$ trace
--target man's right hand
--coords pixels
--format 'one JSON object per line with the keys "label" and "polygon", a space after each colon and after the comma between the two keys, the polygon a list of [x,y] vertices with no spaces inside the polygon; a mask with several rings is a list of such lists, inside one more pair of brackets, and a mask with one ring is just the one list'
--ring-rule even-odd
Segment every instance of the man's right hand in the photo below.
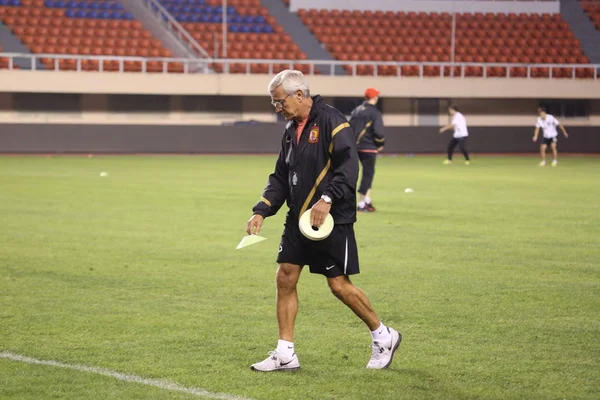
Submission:
{"label": "man's right hand", "polygon": [[250,235],[259,233],[263,223],[264,219],[265,218],[258,214],[254,214],[248,221],[247,224],[247,228],[246,232]]}
{"label": "man's right hand", "polygon": [[537,141],[537,137],[533,137],[532,141],[535,142]]}

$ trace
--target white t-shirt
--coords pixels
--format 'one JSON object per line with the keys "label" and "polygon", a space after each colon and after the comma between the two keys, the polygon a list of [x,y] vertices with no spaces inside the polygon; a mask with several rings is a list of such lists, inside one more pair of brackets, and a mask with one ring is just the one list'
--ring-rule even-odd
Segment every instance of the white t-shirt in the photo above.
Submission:
{"label": "white t-shirt", "polygon": [[452,119],[451,124],[455,126],[454,131],[453,137],[456,138],[460,138],[467,137],[468,135],[466,120],[462,113],[458,112],[456,112]]}
{"label": "white t-shirt", "polygon": [[559,121],[553,116],[547,113],[545,120],[540,117],[537,118],[536,127],[543,129],[543,138],[552,138],[557,137],[558,133],[556,128],[559,124]]}

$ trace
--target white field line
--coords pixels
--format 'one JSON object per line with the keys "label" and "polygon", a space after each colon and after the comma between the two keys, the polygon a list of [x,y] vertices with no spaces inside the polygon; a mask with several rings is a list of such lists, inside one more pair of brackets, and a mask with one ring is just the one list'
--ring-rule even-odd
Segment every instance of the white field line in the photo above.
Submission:
{"label": "white field line", "polygon": [[171,382],[154,379],[144,378],[139,376],[121,373],[101,368],[78,365],[66,364],[61,362],[50,360],[41,360],[20,355],[8,352],[0,352],[0,359],[4,359],[31,364],[43,365],[68,369],[100,375],[111,377],[122,381],[136,383],[159,388],[164,390],[181,392],[211,399],[226,400],[253,400],[248,398],[224,393],[219,393],[211,392],[201,388],[187,387]]}

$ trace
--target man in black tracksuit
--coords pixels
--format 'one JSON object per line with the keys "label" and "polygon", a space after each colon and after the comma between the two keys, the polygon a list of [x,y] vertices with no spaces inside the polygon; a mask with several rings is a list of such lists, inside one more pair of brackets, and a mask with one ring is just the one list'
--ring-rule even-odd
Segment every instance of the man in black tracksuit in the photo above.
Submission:
{"label": "man in black tracksuit", "polygon": [[[299,369],[300,365],[294,350],[293,333],[298,308],[297,283],[304,265],[309,265],[310,272],[324,275],[333,294],[351,309],[370,329],[373,340],[373,354],[366,368],[380,369],[388,367],[401,340],[401,335],[393,329],[385,326],[372,308],[366,295],[350,281],[349,276],[359,273],[358,251],[353,228],[356,217],[356,183],[358,175],[358,159],[354,133],[342,113],[325,103],[321,96],[310,96],[308,85],[301,71],[285,70],[276,75],[268,86],[275,109],[289,121],[283,134],[279,156],[260,201],[253,208],[253,215],[247,223],[247,234],[258,234],[265,218],[276,214],[286,201],[289,208],[277,259],[277,316],[279,328],[279,340],[276,348],[265,361],[251,365],[253,370],[264,372]],[[334,228],[330,235],[322,241],[312,241],[301,234],[298,224],[300,216],[307,210],[311,210],[311,225],[320,227],[328,213],[334,218]]]}
{"label": "man in black tracksuit", "polygon": [[383,148],[385,142],[384,127],[381,113],[376,107],[380,91],[374,88],[369,88],[365,91],[364,102],[352,111],[350,120],[350,124],[353,129],[356,136],[357,147],[359,154],[359,158],[362,165],[362,178],[358,191],[360,195],[360,199],[358,205],[358,211],[363,212],[374,212],[375,208],[372,203],[371,198],[371,189],[375,171],[375,166],[377,155]]}

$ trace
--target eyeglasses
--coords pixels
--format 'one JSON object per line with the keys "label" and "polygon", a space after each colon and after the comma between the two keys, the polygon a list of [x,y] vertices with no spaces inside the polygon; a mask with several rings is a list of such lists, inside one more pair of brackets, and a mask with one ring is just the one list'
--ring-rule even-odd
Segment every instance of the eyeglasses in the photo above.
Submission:
{"label": "eyeglasses", "polygon": [[275,108],[279,107],[283,107],[284,104],[286,100],[292,94],[288,94],[284,99],[280,100],[272,100],[271,103]]}

